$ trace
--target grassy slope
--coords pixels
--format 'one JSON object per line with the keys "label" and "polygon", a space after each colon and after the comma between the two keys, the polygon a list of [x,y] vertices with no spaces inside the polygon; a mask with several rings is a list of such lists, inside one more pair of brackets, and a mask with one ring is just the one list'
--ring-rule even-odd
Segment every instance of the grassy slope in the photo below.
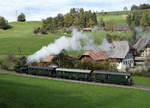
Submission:
{"label": "grassy slope", "polygon": [[150,9],[145,9],[147,10],[141,10],[127,11],[117,11],[107,12],[99,13],[100,16],[98,16],[98,22],[100,22],[100,18],[103,17],[104,21],[106,22],[110,20],[113,20],[114,24],[118,25],[121,24],[127,24],[126,20],[126,16],[130,13],[137,12],[137,13],[141,13],[145,11],[150,11]]}
{"label": "grassy slope", "polygon": [[13,22],[15,23],[10,23],[11,26],[13,26],[13,28],[6,31],[0,31],[0,54],[19,54],[19,49],[21,49],[21,53],[24,54],[31,54],[39,49],[44,45],[48,45],[49,43],[54,41],[57,38],[61,36],[61,35],[54,34],[56,35],[50,34],[45,36],[39,35],[37,35],[33,34],[33,27],[37,26],[41,26],[41,22],[24,22],[26,23],[18,22]]}
{"label": "grassy slope", "polygon": [[105,15],[107,16],[98,16],[98,22],[100,22],[100,18],[102,17],[105,23],[107,24],[108,21],[112,20],[113,21],[115,25],[126,24],[127,24],[126,20],[126,16],[124,15]]}
{"label": "grassy slope", "polygon": [[145,91],[132,89],[122,88],[112,87],[100,86],[81,84],[65,82],[55,81],[51,80],[34,78],[11,75],[8,75],[0,74],[0,106],[3,108],[34,108],[87,108],[146,108],[150,105],[149,101],[150,99],[150,95],[149,91]]}
{"label": "grassy slope", "polygon": [[[33,30],[32,32],[33,27],[37,26],[41,26],[41,22],[14,22],[9,24],[12,26],[13,26],[13,28],[6,31],[0,30],[0,53],[1,55],[14,54],[19,54],[19,49],[21,49],[21,54],[26,55],[31,54],[35,52],[41,48],[42,46],[47,45],[62,36],[64,34],[53,34],[49,33],[48,35],[37,35],[33,34]],[[107,32],[95,32],[91,33],[87,33],[95,40],[95,43],[100,43],[101,39],[105,36]],[[130,36],[129,34],[125,33],[112,33],[114,34],[118,34],[124,36]],[[70,54],[78,55],[78,52],[72,51],[70,51]]]}

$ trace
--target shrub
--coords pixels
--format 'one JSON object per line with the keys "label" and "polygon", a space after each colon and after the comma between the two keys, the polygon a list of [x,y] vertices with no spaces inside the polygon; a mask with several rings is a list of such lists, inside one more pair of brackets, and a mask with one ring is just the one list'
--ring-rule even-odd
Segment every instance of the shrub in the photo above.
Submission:
{"label": "shrub", "polygon": [[134,74],[132,75],[137,76],[141,76],[146,77],[150,77],[150,72],[141,72],[137,71],[132,73]]}
{"label": "shrub", "polygon": [[102,61],[96,62],[98,61],[93,61],[89,60],[88,62],[88,60],[86,61],[81,63],[81,64],[80,68],[84,69],[97,70],[108,70],[106,71],[110,70],[110,65],[108,61]]}
{"label": "shrub", "polygon": [[17,21],[20,22],[25,22],[26,21],[24,13],[22,13],[18,16]]}
{"label": "shrub", "polygon": [[25,56],[19,57],[19,58],[13,55],[8,55],[5,59],[1,61],[0,65],[2,69],[4,69],[12,71],[14,70],[14,66],[19,65],[25,65],[26,63],[26,57]]}
{"label": "shrub", "polygon": [[33,33],[36,34],[47,34],[47,31],[43,28],[38,27],[34,27],[33,29]]}
{"label": "shrub", "polygon": [[2,69],[11,70],[12,71],[13,70],[15,65],[15,61],[16,57],[13,55],[8,55],[5,59],[1,61],[1,67]]}

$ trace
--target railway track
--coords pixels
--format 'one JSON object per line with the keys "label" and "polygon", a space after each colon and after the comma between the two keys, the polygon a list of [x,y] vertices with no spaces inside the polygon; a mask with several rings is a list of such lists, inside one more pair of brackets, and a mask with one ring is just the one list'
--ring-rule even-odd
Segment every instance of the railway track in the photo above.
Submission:
{"label": "railway track", "polygon": [[150,91],[150,87],[145,86],[131,85],[133,86],[122,85],[114,84],[106,83],[92,82],[82,81],[67,79],[55,78],[43,76],[39,76],[26,74],[22,74],[14,72],[8,71],[1,69],[0,68],[0,73],[7,74],[19,75],[24,76],[32,77],[39,78],[48,79],[62,81],[71,82],[85,84],[96,85],[109,86],[113,87],[128,88],[137,89],[141,90],[145,90]]}

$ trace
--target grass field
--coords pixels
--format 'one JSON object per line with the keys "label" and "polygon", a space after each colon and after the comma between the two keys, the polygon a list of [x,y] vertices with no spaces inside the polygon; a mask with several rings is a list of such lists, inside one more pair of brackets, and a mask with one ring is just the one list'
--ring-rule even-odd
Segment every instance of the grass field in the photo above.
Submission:
{"label": "grass field", "polygon": [[99,23],[100,23],[100,19],[103,18],[104,22],[107,24],[108,21],[112,20],[115,25],[122,25],[127,24],[126,19],[126,15],[108,15],[104,16],[98,16],[97,18]]}
{"label": "grass field", "polygon": [[149,86],[150,88],[150,78],[148,77],[142,77],[137,76],[133,77],[133,80],[136,85],[147,86]]}
{"label": "grass field", "polygon": [[67,82],[43,79],[27,77],[19,76],[14,75],[0,74],[0,104],[1,108],[148,108],[149,105],[150,107],[149,99],[150,101],[150,93],[149,91],[145,91],[132,89],[113,87],[102,86],[90,85]]}
{"label": "grass field", "polygon": [[[47,45],[62,36],[64,34],[53,34],[49,33],[48,35],[37,35],[33,34],[33,27],[37,26],[41,26],[41,22],[37,22],[33,21],[34,22],[14,22],[9,24],[14,28],[4,31],[5,30],[0,30],[0,55],[16,54],[27,55],[31,54],[35,52],[41,48],[43,46]],[[101,39],[108,33],[106,32],[91,32],[93,33],[88,33],[95,41],[95,43],[100,43]],[[116,34],[118,34],[122,36],[129,36],[130,38],[130,34],[124,33],[117,33],[116,31]],[[75,55],[78,55],[78,52],[72,51],[68,52]],[[69,36],[71,35],[66,35]],[[114,32],[113,34],[115,34]]]}

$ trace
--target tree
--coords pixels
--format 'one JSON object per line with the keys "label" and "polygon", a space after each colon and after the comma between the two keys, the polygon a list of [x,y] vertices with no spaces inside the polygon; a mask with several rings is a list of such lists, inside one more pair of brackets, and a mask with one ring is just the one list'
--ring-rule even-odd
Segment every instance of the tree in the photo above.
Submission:
{"label": "tree", "polygon": [[0,29],[9,29],[10,27],[8,24],[8,22],[5,18],[0,16]]}
{"label": "tree", "polygon": [[86,26],[85,13],[83,8],[81,8],[79,14],[79,26],[82,28],[86,27]]}
{"label": "tree", "polygon": [[123,9],[123,11],[128,11],[128,8],[125,6]]}
{"label": "tree", "polygon": [[72,25],[73,21],[73,18],[69,13],[65,15],[64,18],[64,26],[66,27],[70,27]]}
{"label": "tree", "polygon": [[140,8],[136,5],[132,5],[131,10],[138,10]]}
{"label": "tree", "polygon": [[66,28],[68,28],[72,26],[80,28],[88,27],[92,27],[97,25],[97,16],[95,12],[91,12],[91,10],[87,11],[83,11],[85,10],[83,8],[77,9],[79,8],[73,8],[69,10],[71,11],[70,12],[63,16],[62,14],[59,14],[55,17],[50,17],[44,20],[43,21],[43,28],[46,30],[48,30],[52,32],[56,31],[60,31]]}
{"label": "tree", "polygon": [[140,24],[142,27],[145,32],[147,25],[148,27],[148,24],[146,20],[146,16],[144,12],[142,15],[141,21],[140,19]]}
{"label": "tree", "polygon": [[130,27],[130,28],[132,31],[135,27],[140,26],[141,26],[145,31],[146,27],[150,26],[150,19],[149,21],[150,16],[150,12],[149,11],[145,11],[139,12],[135,11],[137,12],[133,12],[129,14],[127,18],[127,22]]}
{"label": "tree", "polygon": [[47,19],[42,20],[43,24],[43,28],[46,28],[44,29],[49,30],[53,28],[53,18],[52,17],[48,17]]}
{"label": "tree", "polygon": [[58,14],[57,17],[57,24],[58,28],[60,28],[64,27],[64,16],[62,14]]}
{"label": "tree", "polygon": [[61,53],[56,56],[52,61],[53,64],[55,64],[60,67],[69,68],[73,68],[74,67],[73,64],[74,59],[68,56],[67,52],[65,51],[67,50],[62,50]]}
{"label": "tree", "polygon": [[17,21],[20,22],[25,22],[26,21],[25,16],[25,15],[26,14],[22,13],[18,16]]}
{"label": "tree", "polygon": [[140,4],[140,6],[133,5],[131,8],[131,10],[141,10],[146,9],[150,9],[150,4],[147,4],[143,3],[145,4]]}
{"label": "tree", "polygon": [[105,27],[105,21],[104,23],[102,16],[100,19],[100,27]]}
{"label": "tree", "polygon": [[107,30],[113,32],[114,30],[114,22],[111,20],[110,19],[107,23]]}
{"label": "tree", "polygon": [[106,36],[107,41],[110,43],[112,43],[112,36],[111,35],[107,33]]}
{"label": "tree", "polygon": [[150,5],[148,4],[142,4],[138,7],[141,9],[150,9]]}

